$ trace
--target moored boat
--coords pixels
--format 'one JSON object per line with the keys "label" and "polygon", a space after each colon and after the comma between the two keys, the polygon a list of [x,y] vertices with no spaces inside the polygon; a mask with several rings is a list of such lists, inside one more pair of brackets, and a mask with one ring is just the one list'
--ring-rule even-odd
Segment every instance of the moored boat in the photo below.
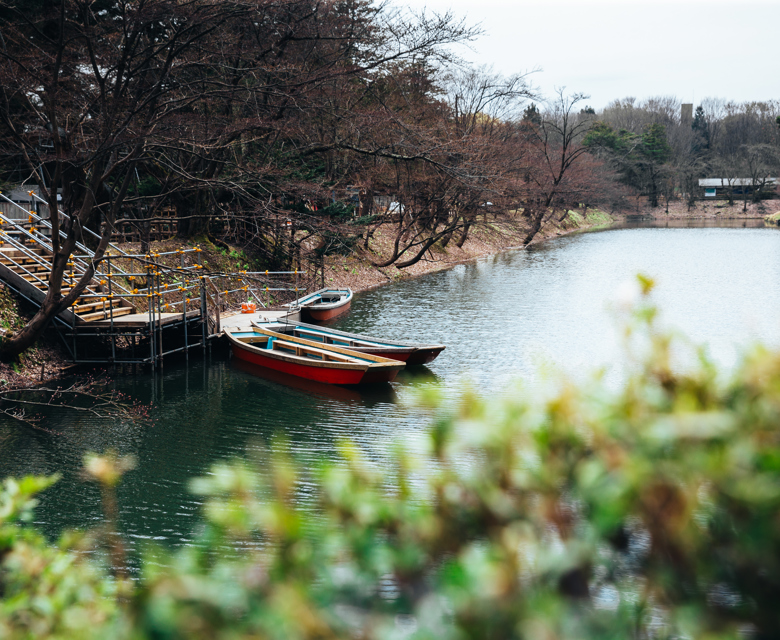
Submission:
{"label": "moored boat", "polygon": [[353,293],[350,288],[337,289],[323,288],[286,305],[291,310],[300,308],[301,316],[305,321],[316,322],[323,322],[331,320],[347,312],[351,305]]}
{"label": "moored boat", "polygon": [[331,384],[354,385],[392,381],[405,365],[401,362],[366,353],[361,353],[333,345],[328,345],[290,335],[279,334],[257,326],[251,328],[233,327],[224,327],[223,331],[231,344],[233,354],[238,358],[266,368],[307,379]]}
{"label": "moored boat", "polygon": [[432,361],[445,349],[445,345],[427,344],[390,340],[341,331],[330,328],[313,325],[302,322],[276,321],[268,322],[253,322],[254,325],[282,335],[294,336],[326,345],[334,345],[362,353],[371,354],[404,362],[408,365],[421,365]]}
{"label": "moored boat", "polygon": [[374,384],[353,386],[329,384],[288,374],[256,365],[236,357],[231,360],[231,368],[247,373],[256,378],[262,379],[294,390],[309,395],[345,403],[353,406],[359,404],[368,407],[381,403],[392,403],[396,400],[395,392],[392,386],[388,384]]}

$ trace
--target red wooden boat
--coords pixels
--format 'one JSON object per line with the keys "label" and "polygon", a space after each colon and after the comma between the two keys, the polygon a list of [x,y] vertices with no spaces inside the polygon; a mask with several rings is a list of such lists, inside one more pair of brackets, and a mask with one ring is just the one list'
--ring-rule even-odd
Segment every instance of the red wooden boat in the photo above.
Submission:
{"label": "red wooden boat", "polygon": [[331,320],[345,313],[350,309],[353,293],[350,288],[338,289],[323,288],[284,306],[292,310],[300,309],[302,320],[312,322],[323,322]]}
{"label": "red wooden boat", "polygon": [[332,384],[353,385],[392,381],[405,365],[401,362],[369,354],[360,353],[336,346],[318,343],[291,335],[282,335],[259,327],[245,328],[226,328],[222,329],[230,342],[234,356],[250,363],[299,377]]}
{"label": "red wooden boat", "polygon": [[339,346],[355,351],[406,362],[407,365],[418,365],[425,364],[433,360],[445,349],[445,345],[436,345],[406,342],[372,337],[299,322],[292,322],[286,321],[253,322],[254,325],[285,336],[294,336],[322,344]]}
{"label": "red wooden boat", "polygon": [[387,384],[350,386],[329,384],[307,379],[259,366],[238,358],[232,358],[231,367],[267,381],[290,388],[305,394],[336,401],[351,405],[359,404],[369,407],[381,402],[386,403],[394,402],[396,397],[392,386]]}

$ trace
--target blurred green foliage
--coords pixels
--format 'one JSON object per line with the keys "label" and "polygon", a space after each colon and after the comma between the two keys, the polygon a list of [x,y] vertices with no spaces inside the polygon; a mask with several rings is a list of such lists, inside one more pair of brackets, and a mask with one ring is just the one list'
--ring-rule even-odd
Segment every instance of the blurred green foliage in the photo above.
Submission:
{"label": "blurred green foliage", "polygon": [[[653,282],[643,277],[623,298],[628,378],[618,390],[597,378],[583,385],[560,380],[546,391],[518,392],[493,401],[466,392],[456,408],[431,391],[421,392],[418,403],[430,416],[421,440],[399,444],[381,465],[371,462],[354,444],[343,443],[340,460],[306,470],[272,446],[264,474],[242,461],[225,462],[192,483],[192,491],[204,497],[205,528],[191,547],[175,552],[153,549],[134,583],[115,578],[84,554],[90,538],[68,534],[54,547],[18,521],[30,512],[34,495],[53,479],[7,480],[0,498],[0,638],[265,638],[270,639],[379,638],[452,639],[774,638],[780,623],[780,357],[757,347],[747,355],[728,382],[695,347],[693,365],[678,366],[678,340],[657,329],[656,312],[648,298]],[[317,504],[300,504],[295,491],[303,474],[317,483]],[[118,477],[104,466],[118,463],[115,458],[91,459],[94,479]]]}

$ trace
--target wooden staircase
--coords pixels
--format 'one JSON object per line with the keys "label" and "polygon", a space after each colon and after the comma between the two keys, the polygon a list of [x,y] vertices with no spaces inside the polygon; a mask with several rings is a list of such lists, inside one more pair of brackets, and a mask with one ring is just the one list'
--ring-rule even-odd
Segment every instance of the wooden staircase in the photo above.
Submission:
{"label": "wooden staircase", "polygon": [[[102,364],[107,363],[148,363],[162,366],[163,356],[182,352],[187,355],[192,348],[201,347],[205,353],[208,340],[212,337],[207,309],[207,284],[216,287],[200,270],[204,267],[197,263],[186,265],[184,254],[201,252],[199,247],[160,253],[134,255],[110,243],[105,260],[96,266],[92,280],[74,303],[58,315],[55,324],[73,362]],[[13,214],[0,212],[0,280],[34,304],[41,305],[47,293],[52,261],[51,221],[25,209],[0,192],[0,203],[8,204]],[[61,293],[66,296],[90,268],[95,254],[84,242],[77,242],[63,278]],[[167,267],[157,257],[180,254],[181,267]],[[57,211],[60,221],[60,237],[66,239],[63,226],[73,223],[65,213]],[[87,228],[81,228],[82,236],[98,242],[101,236]],[[243,286],[225,293],[247,292],[249,286],[242,280]],[[28,194],[37,202],[47,204],[31,190]],[[141,313],[130,301],[140,301]]]}
{"label": "wooden staircase", "polygon": [[[46,237],[36,240],[35,234],[28,234],[23,238],[10,238],[10,234],[4,232],[0,237],[0,278],[33,302],[41,304],[46,294],[51,264],[51,251],[45,246]],[[107,287],[94,277],[91,283],[71,307],[58,315],[66,323],[80,325],[91,322],[107,320],[135,313],[135,309],[129,302],[109,293]],[[63,279],[62,294],[66,295],[80,278],[87,266],[83,263],[77,265],[74,261],[66,272]]]}

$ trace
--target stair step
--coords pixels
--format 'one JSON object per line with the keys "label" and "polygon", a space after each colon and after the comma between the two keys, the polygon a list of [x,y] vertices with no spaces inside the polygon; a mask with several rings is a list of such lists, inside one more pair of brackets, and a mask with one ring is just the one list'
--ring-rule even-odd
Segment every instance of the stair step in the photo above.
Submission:
{"label": "stair step", "polygon": [[24,251],[12,245],[5,246],[5,245],[0,246],[0,252],[9,255],[21,255],[27,253],[34,253],[40,255],[51,255],[50,251],[36,243],[31,246],[27,247],[26,246]]}
{"label": "stair step", "polygon": [[[25,271],[18,269],[11,269],[16,273],[23,278],[28,279],[34,279],[34,274],[41,278],[41,273],[47,276],[41,279],[48,280],[49,269],[45,268],[38,268],[30,267]],[[63,285],[67,286],[78,281],[78,276],[70,279],[66,278],[63,278]]]}
{"label": "stair step", "polygon": [[45,265],[40,262],[28,257],[22,258],[14,258],[13,260],[5,258],[0,259],[0,263],[13,268],[19,265],[27,266],[28,265],[38,265],[46,268],[50,268],[50,265],[47,264]]}
{"label": "stair step", "polygon": [[23,272],[24,273],[18,274],[18,275],[32,284],[37,285],[43,284],[39,281],[43,281],[45,284],[48,280],[48,278],[39,276],[37,278],[33,275],[28,274]]}
{"label": "stair step", "polygon": [[31,275],[23,274],[17,274],[23,279],[34,286],[43,287],[48,288],[48,274],[44,273],[39,273],[41,274],[36,274],[38,279],[37,279]]}
{"label": "stair step", "polygon": [[36,277],[44,281],[48,281],[49,275],[49,271],[44,271],[30,270],[29,272],[25,271],[20,271],[14,270],[14,273],[20,277],[29,281],[34,279],[37,283]]}
{"label": "stair step", "polygon": [[32,265],[25,265],[23,268],[19,266],[13,265],[6,265],[13,271],[19,274],[24,274],[28,272],[35,273],[43,272],[47,273],[51,270],[47,267],[40,265],[30,264]]}
{"label": "stair step", "polygon": [[[82,295],[87,295],[91,294],[98,295],[107,295],[103,292],[97,291],[91,288],[91,287],[95,285],[89,285],[82,293]],[[61,292],[64,296],[71,291],[73,287],[65,285],[61,288]]]}
{"label": "stair step", "polygon": [[94,301],[86,302],[83,304],[76,304],[70,308],[77,314],[80,314],[91,309],[101,308],[112,306],[115,308],[121,306],[122,302],[118,299],[114,299],[109,306],[109,302]]}
{"label": "stair step", "polygon": [[[101,311],[81,315],[77,314],[80,319],[87,322],[91,321],[109,319],[109,315],[107,311]],[[134,309],[131,307],[121,307],[113,311],[113,318],[134,313]]]}

